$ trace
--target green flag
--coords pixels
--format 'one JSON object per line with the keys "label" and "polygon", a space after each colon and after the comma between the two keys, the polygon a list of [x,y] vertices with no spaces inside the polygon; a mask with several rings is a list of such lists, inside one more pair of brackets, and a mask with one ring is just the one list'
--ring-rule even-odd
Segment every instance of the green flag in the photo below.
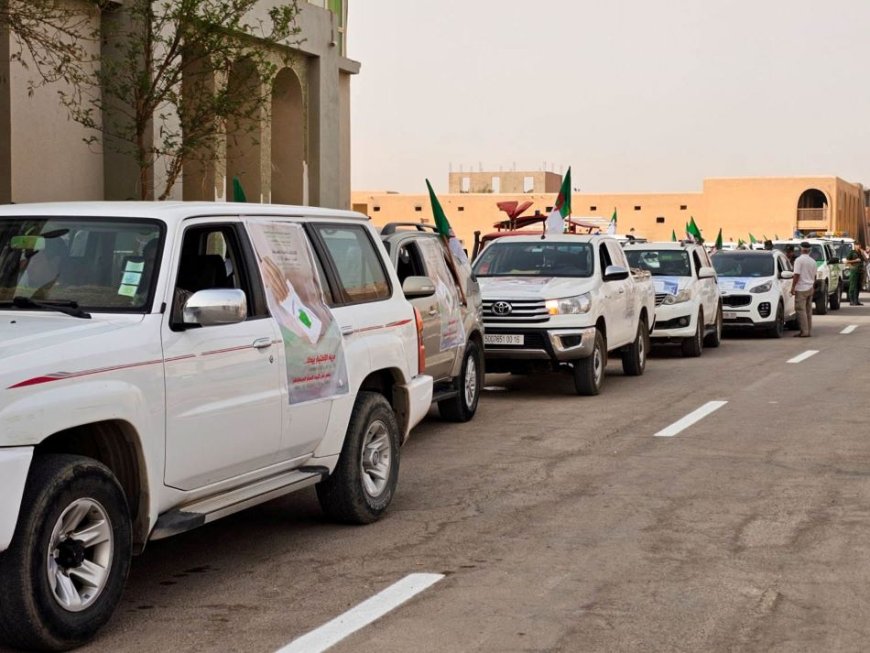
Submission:
{"label": "green flag", "polygon": [[613,235],[617,233],[617,211],[615,207],[608,227],[607,234]]}
{"label": "green flag", "polygon": [[742,240],[742,238],[738,238],[738,247],[742,247],[745,245],[745,241]]}
{"label": "green flag", "polygon": [[240,180],[237,176],[233,176],[233,202],[247,202],[246,197]]}
{"label": "green flag", "polygon": [[545,221],[546,233],[551,234],[560,234],[564,232],[564,220],[571,215],[571,168],[569,167],[565,175],[558,195],[552,211]]}
{"label": "green flag", "polygon": [[716,251],[717,250],[721,250],[723,247],[723,242],[722,229],[721,226],[716,239],[715,244]]}
{"label": "green flag", "polygon": [[689,223],[686,228],[687,234],[690,238],[699,243],[703,242],[701,231],[695,222],[692,216]]}
{"label": "green flag", "polygon": [[675,231],[676,230],[672,230],[672,234],[671,239],[672,242],[676,242],[677,241],[677,237]]}
{"label": "green flag", "polygon": [[428,190],[434,219],[437,231],[441,236],[447,240],[451,237],[451,229],[448,220],[440,203],[436,196],[432,187],[428,179],[426,179],[426,183]]}
{"label": "green flag", "polygon": [[750,244],[755,244],[757,243],[757,239],[750,233],[749,234],[749,240]]}

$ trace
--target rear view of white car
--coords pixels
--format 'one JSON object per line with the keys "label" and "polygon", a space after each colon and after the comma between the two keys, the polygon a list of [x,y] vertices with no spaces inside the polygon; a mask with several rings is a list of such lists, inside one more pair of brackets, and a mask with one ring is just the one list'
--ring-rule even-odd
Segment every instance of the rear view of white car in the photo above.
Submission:
{"label": "rear view of white car", "polygon": [[649,271],[652,276],[656,294],[656,320],[651,336],[654,343],[680,343],[684,356],[696,357],[701,355],[703,346],[718,347],[722,331],[722,311],[715,273],[708,256],[702,245],[690,243],[667,242],[655,243],[629,244],[625,246],[625,252],[631,267]]}
{"label": "rear view of white car", "polygon": [[791,280],[793,276],[792,266],[785,255],[778,250],[766,251],[755,251],[740,250],[718,252],[711,258],[717,273],[722,299],[724,324],[726,328],[763,330],[771,337],[778,338],[782,336],[787,323],[793,324],[796,318],[794,297],[790,294]]}

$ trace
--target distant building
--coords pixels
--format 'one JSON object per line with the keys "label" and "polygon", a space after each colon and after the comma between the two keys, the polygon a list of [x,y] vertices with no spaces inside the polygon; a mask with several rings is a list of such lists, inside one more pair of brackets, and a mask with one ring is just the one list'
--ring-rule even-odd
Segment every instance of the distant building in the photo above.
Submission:
{"label": "distant building", "polygon": [[[301,0],[297,24],[301,30],[293,61],[278,73],[268,118],[251,130],[249,124],[226,136],[226,160],[219,155],[207,166],[188,164],[172,195],[174,199],[219,200],[232,197],[232,176],[240,177],[249,201],[306,204],[338,208],[350,208],[350,76],[359,72],[360,64],[346,57],[347,0]],[[38,88],[31,97],[26,86],[32,73],[10,58],[10,35],[0,28],[0,203],[63,200],[133,199],[139,197],[136,163],[108,148],[88,146],[83,140],[90,133],[69,118],[66,111],[58,102],[54,85]],[[124,1],[109,0],[102,9],[86,14],[95,30],[124,15]],[[92,54],[106,56],[111,44],[94,44]],[[262,0],[256,11],[265,12],[279,0]],[[159,187],[161,165],[157,165],[150,185]],[[155,115],[154,134],[161,128],[161,116]],[[239,61],[239,79],[244,78]]]}
{"label": "distant building", "polygon": [[562,179],[562,175],[547,171],[519,172],[514,171],[506,172],[449,172],[449,193],[505,193],[509,194],[546,193],[558,193]]}
{"label": "distant building", "polygon": [[[652,240],[669,240],[673,231],[680,238],[684,237],[686,223],[693,217],[707,240],[714,240],[721,226],[725,240],[748,240],[750,232],[756,238],[790,238],[795,231],[846,234],[866,242],[866,206],[868,194],[861,184],[851,183],[834,176],[815,177],[749,178],[705,178],[701,192],[675,193],[572,193],[572,213],[576,216],[608,219],[616,209],[619,233],[633,232]],[[450,173],[451,192],[439,196],[453,228],[470,249],[476,231],[493,232],[493,223],[506,218],[495,203],[510,200],[534,202],[526,213],[550,213],[555,202],[561,177],[547,173],[558,178],[554,188],[550,177],[544,182],[546,191],[524,192],[453,192],[454,182],[464,173]],[[382,192],[354,191],[352,208],[369,215],[378,226],[393,221],[431,222],[433,217],[426,194],[401,194]],[[491,178],[505,173],[480,172],[463,174],[471,180]],[[539,173],[510,172],[511,177],[527,178]]]}

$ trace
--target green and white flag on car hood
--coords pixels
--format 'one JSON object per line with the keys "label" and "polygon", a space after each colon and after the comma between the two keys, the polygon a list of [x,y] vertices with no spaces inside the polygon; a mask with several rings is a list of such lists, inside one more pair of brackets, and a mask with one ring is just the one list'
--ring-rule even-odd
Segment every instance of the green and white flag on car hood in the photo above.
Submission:
{"label": "green and white flag on car hood", "polygon": [[553,209],[547,218],[545,224],[545,230],[546,234],[560,234],[564,232],[564,222],[567,217],[571,215],[571,169],[569,167],[565,175]]}

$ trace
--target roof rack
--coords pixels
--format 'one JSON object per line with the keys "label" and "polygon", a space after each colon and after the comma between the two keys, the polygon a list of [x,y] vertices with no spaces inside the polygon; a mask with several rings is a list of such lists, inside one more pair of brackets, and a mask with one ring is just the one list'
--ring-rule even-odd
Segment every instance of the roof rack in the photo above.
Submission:
{"label": "roof rack", "polygon": [[384,226],[381,230],[381,235],[390,235],[396,233],[399,229],[401,227],[415,228],[417,231],[426,232],[438,233],[438,229],[435,225],[429,224],[409,222],[392,222]]}

